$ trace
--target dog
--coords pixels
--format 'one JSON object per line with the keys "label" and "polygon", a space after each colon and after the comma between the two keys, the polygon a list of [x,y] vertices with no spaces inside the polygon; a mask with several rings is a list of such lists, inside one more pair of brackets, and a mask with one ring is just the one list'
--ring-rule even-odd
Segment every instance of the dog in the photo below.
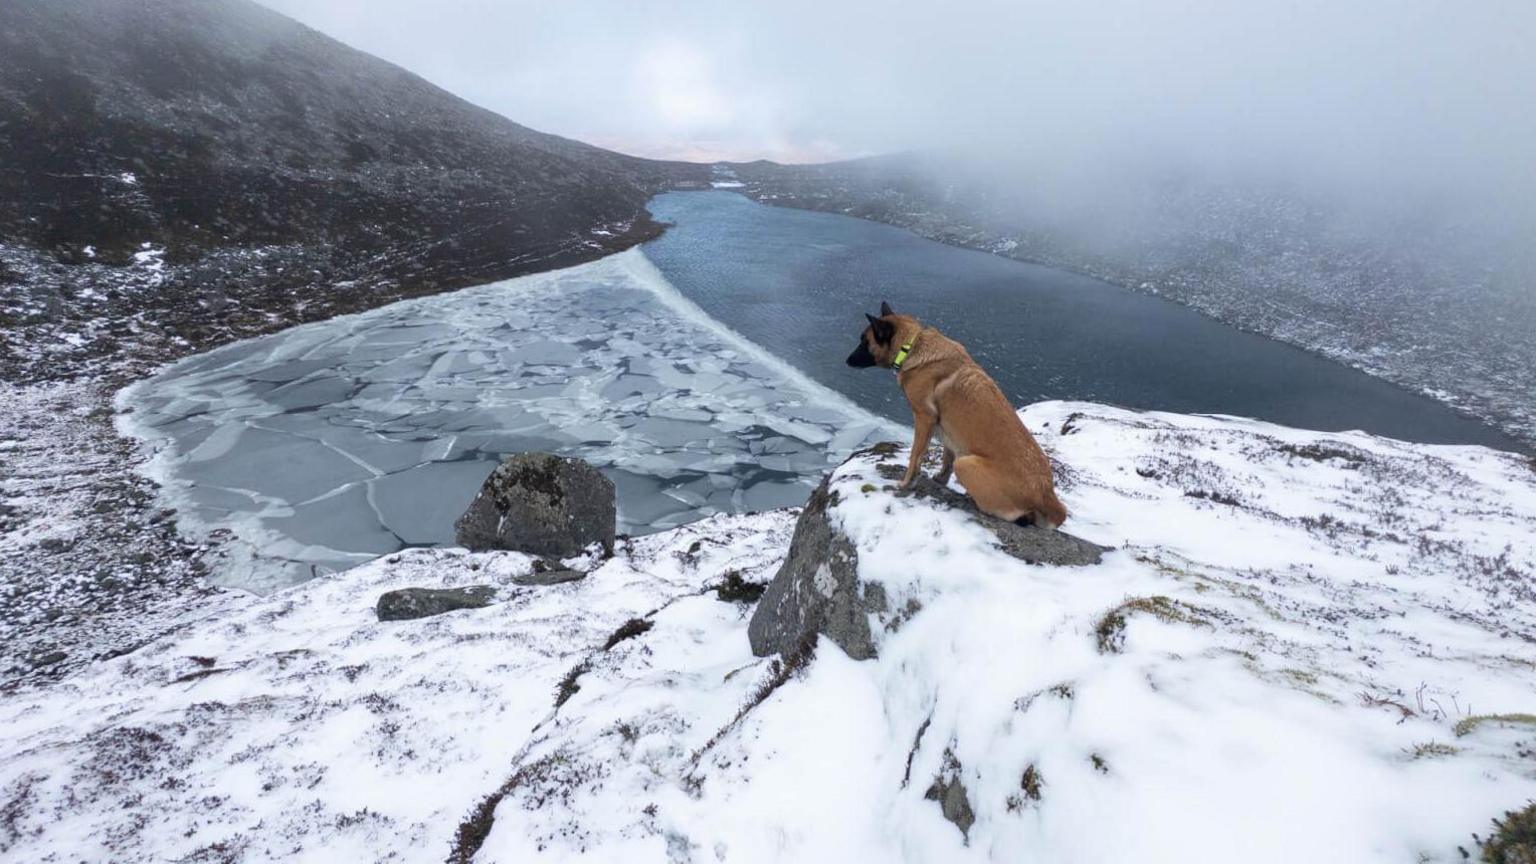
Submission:
{"label": "dog", "polygon": [[946,485],[952,472],[982,511],[1000,519],[1054,529],[1067,520],[1067,510],[1055,494],[1051,464],[993,379],[971,358],[964,346],[910,316],[895,314],[888,303],[882,303],[879,317],[866,314],[868,323],[846,364],[856,368],[880,367],[897,370],[897,380],[913,411],[915,433],[908,467],[899,488],[909,489],[915,481],[934,432],[943,446],[941,468],[934,480]]}

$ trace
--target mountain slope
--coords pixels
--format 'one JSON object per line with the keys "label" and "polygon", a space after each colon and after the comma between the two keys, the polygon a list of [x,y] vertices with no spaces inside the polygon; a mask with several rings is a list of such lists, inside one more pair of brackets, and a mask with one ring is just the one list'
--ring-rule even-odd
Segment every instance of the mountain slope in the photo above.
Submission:
{"label": "mountain slope", "polygon": [[[1523,543],[1536,523],[1536,474],[1525,459],[1480,448],[1412,445],[1357,433],[1317,434],[1242,419],[1137,412],[1084,403],[1038,403],[1021,413],[1056,458],[1073,531],[1114,547],[1097,566],[1030,566],[996,549],[993,536],[956,508],[890,491],[905,450],[865,450],[833,472],[825,514],[854,546],[860,581],[889,601],[868,618],[877,656],[854,662],[827,638],[797,664],[752,656],[747,635],[754,585],[772,578],[795,534],[793,511],[715,517],[626,542],[580,581],[553,586],[516,585],[533,567],[524,554],[416,548],[263,598],[212,597],[200,621],[48,687],[22,688],[0,702],[0,849],[26,860],[280,860],[525,861],[1210,861],[1310,861],[1455,862],[1494,816],[1536,795],[1531,759],[1535,562]],[[495,604],[414,621],[378,622],[373,605],[386,589],[493,584]]]}
{"label": "mountain slope", "polygon": [[[0,20],[0,312],[11,334],[0,373],[8,377],[57,376],[60,359],[68,366],[134,343],[133,320],[146,329],[166,327],[195,346],[395,299],[592,258],[655,234],[642,206],[654,192],[700,174],[698,167],[633,158],[525,128],[478,108],[393,65],[356,51],[247,0],[11,0]],[[156,358],[186,350],[168,346]]]}

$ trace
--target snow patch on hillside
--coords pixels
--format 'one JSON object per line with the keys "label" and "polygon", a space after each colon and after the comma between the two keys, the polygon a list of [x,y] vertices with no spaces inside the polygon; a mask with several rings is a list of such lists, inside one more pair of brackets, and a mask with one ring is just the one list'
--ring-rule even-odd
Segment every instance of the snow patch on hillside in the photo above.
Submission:
{"label": "snow patch on hillside", "polygon": [[[1095,568],[1040,568],[1002,555],[967,517],[927,500],[896,497],[877,453],[860,454],[833,474],[834,517],[858,546],[860,568],[891,589],[897,626],[874,628],[879,657],[854,663],[825,640],[798,663],[751,656],[745,633],[750,607],[708,590],[728,580],[766,581],[788,549],[793,511],[718,517],[634,541],[582,582],[538,589],[511,585],[530,565],[525,556],[417,549],[257,600],[222,594],[208,619],[53,687],[8,695],[0,717],[0,846],[24,860],[179,859],[218,852],[224,860],[443,860],[454,848],[478,861],[1058,860],[1455,861],[1493,816],[1536,796],[1535,729],[1469,716],[1536,711],[1536,471],[1524,458],[1480,448],[1410,445],[1358,434],[1313,434],[1235,418],[1140,413],[1080,403],[1042,403],[1022,413],[1058,462],[1069,531],[1116,548]],[[413,622],[376,623],[371,608],[383,589],[482,583],[500,586],[497,605]]]}

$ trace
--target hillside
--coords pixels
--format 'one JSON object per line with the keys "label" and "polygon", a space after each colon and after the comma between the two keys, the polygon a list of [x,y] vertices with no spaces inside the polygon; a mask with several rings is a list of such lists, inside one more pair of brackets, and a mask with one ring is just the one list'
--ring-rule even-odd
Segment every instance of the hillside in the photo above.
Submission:
{"label": "hillside", "polygon": [[[847,545],[869,611],[866,660],[851,659],[830,629],[806,652],[755,658],[747,636],[758,594],[796,543],[796,511],[721,516],[629,541],[581,581],[530,586],[528,555],[413,549],[263,598],[214,596],[195,619],[128,656],[97,664],[50,687],[22,688],[0,704],[0,849],[21,860],[406,860],[866,861],[1173,860],[1457,862],[1499,815],[1536,795],[1531,761],[1535,568],[1527,541],[1536,522],[1536,475],[1527,459],[1476,447],[1411,445],[1356,433],[1316,434],[1240,419],[1137,412],[1084,403],[1040,403],[1021,413],[1058,461],[1071,532],[1111,548],[1097,565],[1029,565],[1004,552],[974,518],[940,499],[894,495],[890,478],[905,461],[901,447],[871,447],[837,469],[799,521],[823,520]],[[493,605],[410,621],[377,621],[373,604],[386,589],[493,585]]]}
{"label": "hillside", "polygon": [[179,538],[171,514],[156,504],[153,484],[134,473],[134,449],[111,426],[111,394],[169,360],[250,336],[418,296],[591,260],[638,243],[660,231],[643,207],[654,192],[699,180],[700,167],[638,159],[527,129],[247,0],[7,0],[0,4],[0,451],[1,631],[32,635],[0,651],[0,680],[62,674],[79,662],[134,649],[137,629],[165,627],[206,592],[201,558],[218,550]]}
{"label": "hillside", "polygon": [[32,380],[115,366],[127,356],[156,361],[246,335],[413,296],[595,258],[655,235],[643,204],[654,192],[700,175],[699,167],[637,159],[535,131],[476,107],[397,67],[346,46],[247,0],[10,0],[0,20],[0,320],[7,332],[0,378]]}

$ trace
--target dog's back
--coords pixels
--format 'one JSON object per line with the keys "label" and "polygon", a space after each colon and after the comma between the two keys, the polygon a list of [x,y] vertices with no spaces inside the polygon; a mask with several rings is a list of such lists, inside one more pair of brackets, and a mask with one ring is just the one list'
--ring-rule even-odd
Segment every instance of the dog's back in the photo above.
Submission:
{"label": "dog's back", "polygon": [[1055,528],[1067,520],[1067,510],[1055,494],[1050,462],[994,380],[973,360],[963,346],[929,327],[922,331],[925,360],[921,367],[902,372],[899,380],[910,401],[923,399],[936,418],[936,431],[945,447],[953,452],[955,474],[983,511],[1002,518]]}

